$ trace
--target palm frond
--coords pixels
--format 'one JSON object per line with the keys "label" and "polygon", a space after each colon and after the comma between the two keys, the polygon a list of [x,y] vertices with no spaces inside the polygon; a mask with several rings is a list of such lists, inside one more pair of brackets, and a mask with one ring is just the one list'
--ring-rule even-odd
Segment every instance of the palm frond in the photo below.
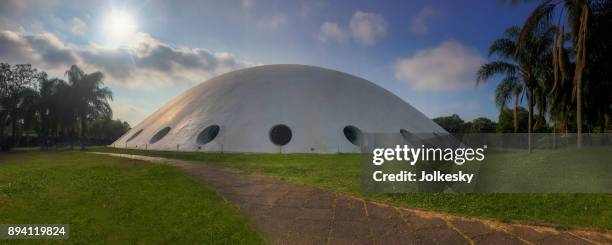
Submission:
{"label": "palm frond", "polygon": [[68,81],[69,83],[74,84],[81,80],[85,74],[83,70],[79,67],[76,65],[72,65],[65,73],[66,77],[67,75]]}
{"label": "palm frond", "polygon": [[512,26],[508,28],[504,31],[504,37],[512,40],[516,40],[520,34],[521,28],[517,26]]}
{"label": "palm frond", "polygon": [[495,61],[488,63],[481,66],[477,73],[477,77],[476,81],[477,85],[482,82],[489,80],[492,76],[496,75],[505,74],[511,77],[516,76],[519,69],[516,65],[508,62],[500,61]]}
{"label": "palm frond", "polygon": [[489,52],[488,56],[490,57],[493,55],[497,55],[501,57],[506,59],[511,57],[514,56],[516,49],[516,43],[512,40],[508,38],[501,38],[494,41],[489,48]]}
{"label": "palm frond", "polygon": [[586,39],[588,24],[589,8],[587,4],[583,4],[580,19],[580,23],[577,43],[576,44],[576,57],[574,77],[574,91],[571,98],[575,99],[580,91],[577,90],[581,87],[582,74],[584,69],[586,65]]}
{"label": "palm frond", "polygon": [[517,77],[513,76],[510,76],[506,77],[500,82],[496,88],[495,93],[495,101],[496,105],[500,110],[503,109],[510,99],[512,97],[515,95],[515,91],[517,87],[518,82],[519,82]]}
{"label": "palm frond", "polygon": [[553,1],[551,0],[544,1],[534,9],[528,17],[523,25],[520,32],[518,36],[517,47],[517,53],[518,55],[518,50],[522,50],[529,38],[531,33],[533,33],[536,28],[544,21],[548,21],[552,18],[556,4],[551,2]]}

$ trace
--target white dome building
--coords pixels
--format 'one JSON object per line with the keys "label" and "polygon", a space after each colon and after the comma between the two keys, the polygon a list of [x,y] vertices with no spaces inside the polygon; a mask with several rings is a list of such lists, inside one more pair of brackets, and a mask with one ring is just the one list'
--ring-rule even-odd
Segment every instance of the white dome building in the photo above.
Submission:
{"label": "white dome building", "polygon": [[317,67],[300,65],[266,65],[226,73],[202,83],[178,96],[136,126],[111,145],[116,147],[160,150],[291,153],[305,152],[322,153],[359,152],[358,139],[361,132],[376,133],[397,133],[430,134],[434,133],[447,134],[447,132],[423,114],[390,92],[366,80],[341,72]]}

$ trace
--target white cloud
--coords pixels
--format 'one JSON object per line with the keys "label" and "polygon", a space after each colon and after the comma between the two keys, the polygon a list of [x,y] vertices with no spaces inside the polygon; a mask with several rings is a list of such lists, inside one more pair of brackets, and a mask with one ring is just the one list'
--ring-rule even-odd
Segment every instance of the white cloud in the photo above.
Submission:
{"label": "white cloud", "polygon": [[135,45],[119,49],[110,49],[94,45],[83,45],[79,46],[64,43],[51,33],[31,34],[26,34],[3,30],[0,34],[0,60],[12,63],[30,63],[36,67],[49,71],[55,75],[59,75],[73,63],[81,66],[88,71],[99,70],[105,74],[108,81],[131,87],[166,85],[181,83],[197,83],[222,73],[252,65],[252,63],[236,59],[232,54],[224,52],[215,52],[200,48],[176,47],[164,43],[145,33],[139,33],[140,37]]}
{"label": "white cloud", "polygon": [[485,61],[476,49],[465,46],[455,41],[444,41],[437,47],[419,50],[411,57],[399,59],[395,66],[395,79],[407,82],[413,89],[424,91],[447,91],[460,90],[469,87],[473,87],[475,83],[475,76],[478,69]]}
{"label": "white cloud", "polygon": [[422,35],[426,33],[427,33],[428,29],[428,23],[427,23],[430,19],[438,14],[438,12],[434,9],[430,7],[423,7],[411,20],[411,31],[416,34]]}
{"label": "white cloud", "polygon": [[324,22],[321,26],[320,30],[318,34],[318,39],[323,42],[332,42],[345,43],[352,38],[355,41],[360,44],[367,46],[372,45],[386,36],[388,29],[388,23],[382,15],[374,13],[369,13],[358,10],[354,13],[349,22],[348,29],[350,30],[346,30],[342,26],[334,22]]}
{"label": "white cloud", "polygon": [[282,26],[286,25],[288,19],[286,14],[276,14],[266,18],[265,18],[258,20],[256,24],[258,28],[262,29],[271,30],[275,30]]}
{"label": "white cloud", "polygon": [[380,14],[363,12],[358,10],[358,11],[354,13],[350,21],[349,26],[352,33],[353,38],[358,42],[364,45],[371,45],[378,41],[386,36],[388,27],[388,24],[384,17]]}
{"label": "white cloud", "polygon": [[248,66],[251,64],[237,59],[232,55],[225,52],[213,52],[209,50],[200,48],[175,47],[160,41],[145,33],[140,33],[140,42],[132,47],[121,49],[106,49],[98,47],[89,47],[79,52],[84,62],[104,71],[109,74],[120,83],[130,86],[175,84],[180,83],[195,83],[200,82],[219,74]]}
{"label": "white cloud", "polygon": [[53,69],[62,66],[69,66],[77,61],[74,51],[65,45],[54,35],[50,33],[42,33],[34,35],[27,35],[10,31],[0,31],[0,59],[5,62],[20,63],[31,63],[37,65],[41,68]]}
{"label": "white cloud", "polygon": [[84,21],[79,18],[76,17],[72,19],[72,21],[70,31],[72,34],[77,35],[84,35],[85,30],[87,29],[87,25]]}
{"label": "white cloud", "polygon": [[345,43],[349,38],[349,34],[344,30],[336,23],[332,22],[324,22],[321,27],[320,30],[319,39],[323,42],[330,42],[334,41],[340,43]]}

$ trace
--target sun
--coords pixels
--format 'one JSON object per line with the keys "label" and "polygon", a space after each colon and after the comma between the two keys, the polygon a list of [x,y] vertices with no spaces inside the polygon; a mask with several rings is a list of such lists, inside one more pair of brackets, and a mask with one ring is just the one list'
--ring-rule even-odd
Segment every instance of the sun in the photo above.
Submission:
{"label": "sun", "polygon": [[109,12],[104,19],[104,32],[108,39],[112,44],[119,45],[125,45],[128,40],[136,34],[137,30],[137,26],[136,22],[134,18],[131,14],[126,11],[122,10],[114,10]]}

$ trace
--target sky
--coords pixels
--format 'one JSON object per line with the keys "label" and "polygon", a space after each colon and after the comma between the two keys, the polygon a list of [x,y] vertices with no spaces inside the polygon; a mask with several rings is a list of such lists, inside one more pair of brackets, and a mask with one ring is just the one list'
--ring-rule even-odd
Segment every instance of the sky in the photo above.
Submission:
{"label": "sky", "polygon": [[457,113],[467,121],[482,116],[497,120],[498,110],[494,104],[494,91],[498,77],[476,87],[475,74],[479,67],[491,59],[487,50],[492,41],[501,36],[505,29],[514,25],[521,25],[536,3],[512,5],[507,1],[368,1],[277,0],[177,1],[104,1],[98,0],[60,1],[2,0],[0,4],[0,61],[13,64],[29,63],[53,76],[62,78],[70,65],[77,64],[87,72],[102,71],[105,75],[105,85],[112,89],[114,97],[111,103],[115,117],[135,125],[173,98],[192,87],[213,77],[236,69],[267,64],[306,64],[338,70],[364,78],[390,91],[432,118]]}

